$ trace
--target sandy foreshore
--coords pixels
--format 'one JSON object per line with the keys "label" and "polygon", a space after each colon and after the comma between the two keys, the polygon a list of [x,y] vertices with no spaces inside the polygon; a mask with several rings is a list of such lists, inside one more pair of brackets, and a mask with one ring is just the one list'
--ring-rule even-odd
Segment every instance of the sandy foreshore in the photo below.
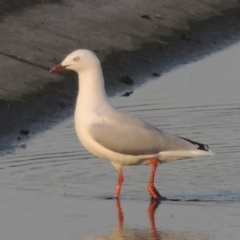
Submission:
{"label": "sandy foreshore", "polygon": [[[102,60],[108,93],[112,95],[118,92],[128,91],[131,87],[118,81],[119,77],[127,75],[134,79],[134,87],[142,83],[154,73],[161,74],[180,64],[194,61],[222,48],[226,47],[240,39],[240,14],[239,1],[235,0],[183,0],[180,5],[177,0],[165,1],[141,1],[137,0],[125,1],[58,1],[23,0],[10,3],[2,0],[0,14],[0,67],[1,71],[0,86],[0,150],[5,150],[18,145],[20,139],[31,136],[73,113],[73,109],[77,91],[77,85],[76,76],[68,73],[60,75],[49,75],[48,69],[62,60],[65,55],[78,48],[87,48],[95,51]],[[20,134],[21,130],[29,130],[29,134]]]}

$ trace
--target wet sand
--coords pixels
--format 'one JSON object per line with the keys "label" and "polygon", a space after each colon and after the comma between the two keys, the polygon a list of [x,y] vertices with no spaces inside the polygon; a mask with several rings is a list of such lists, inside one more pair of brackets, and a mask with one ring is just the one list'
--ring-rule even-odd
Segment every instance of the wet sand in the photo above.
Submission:
{"label": "wet sand", "polygon": [[[120,201],[112,199],[114,193],[117,174],[116,170],[106,161],[96,158],[83,149],[76,136],[72,116],[48,130],[39,134],[27,141],[22,139],[14,152],[1,157],[0,168],[0,210],[2,215],[0,227],[2,239],[99,239],[119,239],[210,240],[240,239],[239,225],[240,207],[239,168],[239,109],[240,97],[238,92],[240,87],[238,61],[240,54],[240,42],[228,48],[206,57],[201,60],[183,65],[159,76],[148,76],[147,83],[138,88],[128,97],[114,96],[111,101],[119,110],[144,119],[165,131],[208,144],[217,155],[210,157],[184,160],[160,165],[156,178],[156,186],[163,196],[174,200],[164,201],[158,205],[149,200],[146,188],[150,172],[150,166],[139,166],[124,168],[125,180]],[[129,86],[128,91],[132,90],[133,86]]]}

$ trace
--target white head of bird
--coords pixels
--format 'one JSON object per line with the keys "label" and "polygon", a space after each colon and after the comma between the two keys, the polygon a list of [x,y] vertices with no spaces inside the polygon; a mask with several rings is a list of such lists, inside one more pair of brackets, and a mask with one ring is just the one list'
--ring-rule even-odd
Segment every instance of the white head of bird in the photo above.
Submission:
{"label": "white head of bird", "polygon": [[76,72],[79,74],[85,71],[86,70],[93,69],[97,67],[98,68],[100,67],[100,63],[99,60],[96,55],[92,52],[88,50],[84,49],[80,49],[71,53],[59,64],[54,67],[50,70],[50,73],[53,73],[60,72],[66,69],[75,71]]}

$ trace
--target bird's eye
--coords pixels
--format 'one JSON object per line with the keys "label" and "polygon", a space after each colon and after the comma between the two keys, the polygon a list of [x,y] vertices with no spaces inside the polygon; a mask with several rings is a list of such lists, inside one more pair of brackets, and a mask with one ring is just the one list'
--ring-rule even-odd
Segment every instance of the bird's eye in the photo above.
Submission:
{"label": "bird's eye", "polygon": [[76,62],[78,62],[80,59],[80,57],[75,57],[73,60]]}

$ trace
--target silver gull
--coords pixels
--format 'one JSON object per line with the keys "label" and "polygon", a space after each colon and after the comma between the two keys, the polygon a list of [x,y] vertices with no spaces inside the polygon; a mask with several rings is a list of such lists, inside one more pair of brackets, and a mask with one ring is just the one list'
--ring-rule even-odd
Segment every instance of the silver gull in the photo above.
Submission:
{"label": "silver gull", "polygon": [[124,178],[122,168],[125,166],[145,164],[152,164],[152,169],[147,189],[152,199],[164,199],[154,186],[154,182],[155,174],[158,164],[188,158],[208,156],[213,154],[206,145],[184,138],[166,133],[146,122],[137,118],[123,113],[116,110],[109,102],[105,91],[103,74],[100,62],[96,55],[92,51],[81,49],[73,52],[66,57],[62,62],[51,69],[50,73],[60,72],[66,69],[75,71],[78,75],[79,79],[79,90],[75,112],[75,126],[78,137],[85,148],[94,155],[107,160],[118,170],[118,181],[116,189],[115,198],[119,198]]}

